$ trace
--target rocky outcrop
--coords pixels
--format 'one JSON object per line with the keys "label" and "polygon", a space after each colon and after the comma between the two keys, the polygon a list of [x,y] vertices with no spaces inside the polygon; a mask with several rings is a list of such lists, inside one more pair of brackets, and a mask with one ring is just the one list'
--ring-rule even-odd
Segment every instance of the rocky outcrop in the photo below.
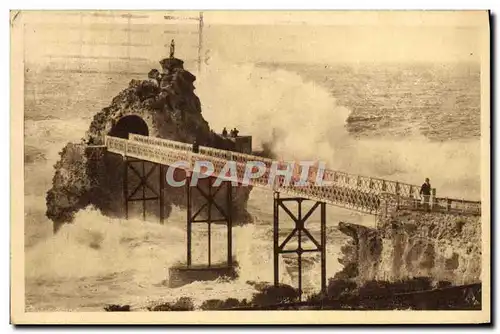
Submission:
{"label": "rocky outcrop", "polygon": [[[88,205],[93,205],[105,215],[123,217],[123,158],[112,154],[104,154],[97,157],[86,145],[102,145],[106,134],[126,138],[130,132],[189,143],[196,141],[201,145],[230,150],[235,150],[234,142],[217,134],[211,130],[207,121],[203,118],[200,101],[194,92],[194,83],[196,77],[183,68],[183,61],[176,58],[168,58],[160,61],[163,71],[151,70],[146,80],[132,80],[127,88],[122,91],[114,98],[109,106],[96,113],[81,144],[68,143],[61,153],[61,159],[56,163],[53,185],[46,195],[47,215],[54,223],[56,229],[63,223],[71,222],[75,213]],[[246,211],[246,205],[251,187],[233,189],[233,210],[235,223],[242,223],[250,221],[251,217]],[[184,207],[186,202],[183,189],[171,188],[166,185],[166,199],[164,211],[168,215],[173,205]],[[151,178],[159,180],[158,170],[153,172]],[[158,215],[159,210],[148,208],[151,214]],[[195,203],[201,200],[199,195],[195,195],[193,199]],[[145,164],[148,170],[153,166]]]}
{"label": "rocky outcrop", "polygon": [[339,230],[350,237],[346,244],[341,248],[341,256],[338,260],[345,267],[330,280],[325,295],[321,294],[310,297],[311,308],[338,309],[358,309],[381,310],[386,309],[459,310],[474,310],[481,309],[481,218],[476,216],[441,213],[430,213],[399,210],[385,217],[379,217],[377,229],[343,222],[339,222]]}
{"label": "rocky outcrop", "polygon": [[75,213],[79,210],[85,207],[90,203],[91,183],[86,174],[87,164],[87,159],[84,146],[75,144],[69,143],[63,149],[60,153],[61,158],[55,165],[55,174],[53,178],[53,183],[54,187],[48,192],[46,197],[47,205],[47,217],[55,222],[68,222],[72,220]]}
{"label": "rocky outcrop", "polygon": [[481,282],[481,217],[456,215],[443,213],[429,213],[406,211],[400,211],[380,220],[378,229],[347,223],[339,223],[339,228],[342,232],[351,237],[350,241],[342,247],[342,257],[338,260],[344,265],[344,269],[335,276],[336,279],[348,279],[356,282],[358,286],[365,282],[376,280],[382,280],[391,282],[419,277],[426,277],[431,279],[435,285],[441,282],[448,282],[454,285],[461,285]]}
{"label": "rocky outcrop", "polygon": [[212,135],[208,124],[201,115],[201,104],[199,99],[194,93],[194,86],[195,76],[183,69],[183,61],[174,58],[164,60],[160,62],[163,66],[164,72],[153,78],[146,80],[132,80],[128,88],[119,93],[112,101],[111,105],[95,115],[87,134],[87,140],[95,144],[101,144],[105,135],[109,133],[120,136],[119,129],[115,127],[122,118],[129,115],[139,116],[147,125],[148,135],[191,143],[196,139],[206,144],[211,140]]}

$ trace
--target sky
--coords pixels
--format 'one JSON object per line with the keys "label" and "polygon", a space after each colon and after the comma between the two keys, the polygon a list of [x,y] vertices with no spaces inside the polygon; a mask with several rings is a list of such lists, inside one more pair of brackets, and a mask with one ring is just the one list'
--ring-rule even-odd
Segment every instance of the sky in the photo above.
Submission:
{"label": "sky", "polygon": [[[204,12],[204,27],[203,42],[204,52],[214,57],[236,62],[292,62],[315,63],[356,62],[437,62],[480,61],[482,42],[479,23],[487,23],[486,12],[413,12],[409,11],[393,12],[315,12],[311,11],[293,12],[220,12]],[[72,54],[82,51],[85,55],[128,56],[154,58],[165,49],[169,39],[164,30],[175,30],[182,33],[175,37],[180,52],[194,58],[198,39],[197,33],[199,12],[134,12],[131,25],[134,32],[131,37],[127,35],[128,19],[122,13],[102,12],[97,15],[80,15],[76,13],[24,13],[23,21],[28,24],[25,39],[29,58],[36,60],[50,54]],[[171,15],[181,19],[165,20],[163,15]],[[81,48],[77,41],[83,38],[88,43]],[[89,41],[102,44],[111,43],[115,45],[90,45]],[[129,43],[136,44],[131,50],[123,45]],[[78,27],[84,27],[81,34]]]}
{"label": "sky", "polygon": [[324,26],[302,25],[280,26],[252,26],[248,25],[231,27],[213,25],[208,30],[207,43],[209,48],[225,58],[229,58],[240,61],[278,61],[312,63],[349,62],[425,62],[478,61],[479,40],[477,28],[447,27],[418,27],[356,26]]}

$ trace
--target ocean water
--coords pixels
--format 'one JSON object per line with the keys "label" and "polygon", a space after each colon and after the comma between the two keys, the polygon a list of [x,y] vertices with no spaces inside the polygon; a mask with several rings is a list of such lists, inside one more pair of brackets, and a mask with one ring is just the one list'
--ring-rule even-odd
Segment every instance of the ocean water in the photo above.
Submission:
{"label": "ocean water", "polygon": [[[197,76],[196,91],[202,102],[203,114],[214,130],[237,127],[241,133],[253,136],[255,149],[264,143],[272,143],[274,151],[286,159],[324,160],[330,168],[419,184],[428,176],[439,195],[477,200],[480,196],[480,72],[478,64],[231,64],[213,63]],[[131,304],[134,309],[142,309],[152,302],[191,296],[199,306],[205,299],[231,297],[248,299],[254,291],[247,281],[272,281],[272,193],[257,189],[252,192],[247,209],[255,218],[255,224],[234,228],[234,254],[240,265],[239,277],[236,281],[197,282],[172,290],[165,285],[169,266],[185,260],[185,213],[176,208],[164,225],[134,218],[127,221],[105,217],[91,207],[78,213],[73,224],[65,225],[56,235],[52,235],[52,224],[45,216],[45,194],[52,184],[53,166],[59,157],[58,153],[68,141],[78,142],[84,135],[94,114],[110,103],[112,98],[134,78],[146,78],[148,74],[82,73],[71,71],[49,71],[28,65],[25,78],[25,235],[26,309],[30,311],[46,310],[101,311],[106,303]],[[343,267],[338,262],[341,247],[348,239],[335,228],[339,221],[375,226],[375,218],[333,207],[327,207],[327,276],[331,277]],[[305,293],[319,291],[319,258],[313,255],[304,271]],[[207,231],[201,226],[194,231],[193,255],[195,263],[206,263]],[[214,262],[225,259],[225,228],[217,226],[214,230],[212,256]],[[284,257],[280,262],[281,282],[295,285],[297,280],[294,257]],[[319,217],[313,216],[308,226],[316,236],[319,231]],[[282,238],[292,229],[289,221],[283,224]]]}

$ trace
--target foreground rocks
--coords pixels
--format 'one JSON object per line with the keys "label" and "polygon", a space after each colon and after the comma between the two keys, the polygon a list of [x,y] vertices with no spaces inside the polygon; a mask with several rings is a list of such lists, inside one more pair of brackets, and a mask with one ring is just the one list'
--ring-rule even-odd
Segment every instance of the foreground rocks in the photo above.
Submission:
{"label": "foreground rocks", "polygon": [[[450,282],[440,282],[436,285],[428,278],[414,278],[395,282],[381,281],[369,281],[359,286],[351,280],[330,279],[326,295],[318,294],[310,296],[304,301],[299,301],[297,289],[282,283],[276,288],[271,283],[255,282],[248,282],[258,290],[250,300],[245,299],[239,300],[235,298],[221,299],[210,299],[195,307],[193,300],[187,297],[182,297],[172,301],[164,302],[146,307],[147,311],[157,312],[172,311],[217,310],[357,310],[481,310],[481,283],[458,286],[452,286]],[[122,312],[131,310],[130,305],[108,305],[104,309],[109,312]],[[141,308],[135,311],[143,311]]]}
{"label": "foreground rocks", "polygon": [[194,310],[194,306],[193,302],[190,298],[186,297],[182,297],[180,298],[174,302],[168,302],[153,306],[148,308],[149,311],[190,311]]}

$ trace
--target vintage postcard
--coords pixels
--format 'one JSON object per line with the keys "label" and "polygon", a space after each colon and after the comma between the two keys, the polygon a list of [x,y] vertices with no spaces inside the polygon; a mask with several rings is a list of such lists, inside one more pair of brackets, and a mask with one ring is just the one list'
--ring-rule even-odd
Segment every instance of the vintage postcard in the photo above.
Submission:
{"label": "vintage postcard", "polygon": [[17,324],[190,324],[301,324],[490,323],[490,47],[489,12],[479,11],[11,11],[11,37],[12,229],[11,240],[11,322]]}

